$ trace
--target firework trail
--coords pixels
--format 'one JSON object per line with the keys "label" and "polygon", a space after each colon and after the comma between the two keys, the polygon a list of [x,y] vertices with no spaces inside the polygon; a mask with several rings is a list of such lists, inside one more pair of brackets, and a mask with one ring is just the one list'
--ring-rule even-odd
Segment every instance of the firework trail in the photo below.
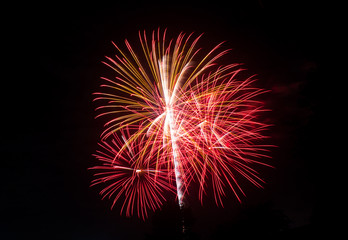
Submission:
{"label": "firework trail", "polygon": [[262,161],[267,155],[267,146],[259,144],[265,137],[262,132],[269,126],[258,120],[258,116],[264,111],[262,103],[256,97],[266,91],[253,87],[253,79],[238,80],[241,71],[240,64],[218,65],[216,61],[230,50],[220,50],[221,43],[205,54],[196,46],[201,35],[196,38],[182,33],[175,39],[166,40],[166,30],[163,34],[153,31],[150,42],[145,33],[138,33],[143,54],[138,56],[126,39],[127,53],[114,44],[119,53],[112,58],[107,56],[104,63],[116,72],[115,79],[103,78],[105,84],[101,85],[103,91],[97,92],[95,100],[100,103],[97,116],[107,119],[102,136],[101,150],[95,155],[104,165],[92,168],[97,171],[93,184],[105,184],[106,186],[100,194],[114,198],[113,205],[123,196],[124,200],[121,212],[126,208],[126,215],[132,215],[136,205],[139,217],[146,218],[148,209],[156,210],[165,199],[163,192],[172,192],[175,188],[179,205],[183,208],[185,196],[191,183],[198,185],[201,202],[210,186],[217,204],[223,205],[222,198],[225,194],[225,188],[230,188],[240,202],[240,194],[245,194],[237,180],[237,174],[243,177],[258,187],[262,187],[263,180],[252,166],[258,164],[270,166]]}

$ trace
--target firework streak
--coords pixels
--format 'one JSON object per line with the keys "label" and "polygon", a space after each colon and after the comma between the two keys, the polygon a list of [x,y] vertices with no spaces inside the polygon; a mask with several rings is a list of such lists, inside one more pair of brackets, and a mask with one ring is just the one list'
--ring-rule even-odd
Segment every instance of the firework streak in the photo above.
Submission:
{"label": "firework streak", "polygon": [[222,200],[226,188],[230,188],[240,202],[240,194],[245,195],[236,177],[243,177],[259,188],[263,182],[253,165],[271,166],[261,160],[266,158],[267,145],[259,145],[266,136],[262,135],[268,125],[258,120],[261,113],[265,110],[262,103],[256,99],[264,90],[252,86],[254,81],[251,77],[240,81],[241,64],[218,65],[216,61],[230,50],[221,50],[221,43],[205,54],[196,46],[201,36],[193,38],[191,34],[187,36],[182,33],[175,39],[166,40],[166,32],[153,31],[150,42],[146,33],[139,33],[142,54],[137,54],[126,39],[127,53],[114,44],[119,53],[113,57],[107,57],[104,63],[117,74],[114,79],[102,78],[105,83],[100,87],[103,91],[95,93],[99,106],[96,110],[97,116],[106,119],[105,128],[101,135],[100,150],[94,155],[102,164],[93,168],[96,172],[92,185],[103,184],[102,195],[113,199],[113,205],[118,201],[123,201],[121,212],[125,211],[127,216],[134,214],[136,208],[138,216],[144,219],[148,216],[148,209],[154,210],[160,207],[165,199],[166,192],[176,192],[179,205],[183,207],[189,187],[197,187],[200,200],[208,193],[214,196],[217,205],[223,205]]}

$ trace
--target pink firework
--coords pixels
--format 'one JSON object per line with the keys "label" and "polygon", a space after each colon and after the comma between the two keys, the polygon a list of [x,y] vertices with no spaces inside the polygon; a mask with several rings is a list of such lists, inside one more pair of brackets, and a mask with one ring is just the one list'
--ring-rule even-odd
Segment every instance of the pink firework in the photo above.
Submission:
{"label": "pink firework", "polygon": [[108,57],[105,64],[117,73],[114,79],[102,78],[106,83],[101,86],[104,91],[96,93],[96,99],[102,104],[97,109],[99,117],[109,117],[102,135],[102,150],[97,153],[96,158],[103,162],[103,166],[95,167],[97,179],[92,184],[106,184],[101,195],[113,197],[113,205],[123,197],[122,211],[126,207],[126,214],[131,216],[135,205],[139,216],[146,218],[148,209],[156,210],[165,198],[163,192],[175,189],[180,207],[184,205],[184,197],[188,193],[188,186],[199,188],[199,198],[203,201],[207,187],[211,185],[216,204],[222,205],[222,198],[229,187],[240,202],[240,194],[245,194],[236,178],[243,177],[258,187],[262,187],[263,181],[253,166],[257,164],[271,166],[261,160],[266,158],[267,145],[259,145],[266,136],[262,135],[268,125],[259,121],[258,116],[265,110],[262,103],[255,98],[266,91],[253,87],[253,77],[243,80],[239,79],[241,70],[238,64],[218,65],[217,60],[229,51],[220,49],[221,43],[204,55],[196,46],[200,37],[192,39],[192,35],[181,34],[174,40],[166,41],[166,30],[162,35],[159,30],[153,33],[149,42],[145,33],[139,34],[142,56],[136,53],[127,40],[125,42],[128,50],[127,54],[114,44],[119,53],[114,58]]}

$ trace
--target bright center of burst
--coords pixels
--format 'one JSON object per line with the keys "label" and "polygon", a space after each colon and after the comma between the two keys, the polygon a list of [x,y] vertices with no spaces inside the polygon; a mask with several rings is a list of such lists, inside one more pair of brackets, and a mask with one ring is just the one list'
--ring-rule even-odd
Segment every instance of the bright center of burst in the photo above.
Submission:
{"label": "bright center of burst", "polygon": [[141,173],[143,171],[140,169],[136,169],[136,173]]}

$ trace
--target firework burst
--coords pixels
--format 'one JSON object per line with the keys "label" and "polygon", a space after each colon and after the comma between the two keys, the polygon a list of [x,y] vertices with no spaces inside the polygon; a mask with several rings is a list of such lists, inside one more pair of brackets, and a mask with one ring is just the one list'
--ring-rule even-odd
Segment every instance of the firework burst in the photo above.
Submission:
{"label": "firework burst", "polygon": [[96,99],[100,104],[97,117],[109,117],[101,136],[101,150],[95,155],[104,165],[92,168],[97,171],[93,184],[106,184],[100,194],[114,198],[113,205],[123,197],[121,212],[126,209],[126,215],[132,215],[135,205],[139,217],[146,218],[148,209],[156,210],[165,199],[163,192],[176,190],[179,206],[184,206],[184,197],[188,192],[188,185],[196,185],[199,189],[199,198],[203,201],[207,186],[212,186],[214,198],[218,205],[222,205],[222,198],[225,194],[225,189],[230,188],[240,202],[240,194],[245,194],[237,180],[237,176],[242,176],[256,186],[261,188],[263,182],[258,173],[252,166],[258,164],[270,166],[262,161],[267,156],[266,152],[267,146],[258,144],[266,137],[262,134],[268,125],[259,121],[258,116],[264,111],[262,103],[255,98],[266,91],[252,86],[254,81],[252,77],[242,80],[237,79],[242,70],[239,64],[217,65],[217,60],[229,51],[220,49],[221,43],[204,55],[197,47],[197,43],[201,36],[194,38],[190,35],[181,34],[175,39],[166,40],[166,30],[162,35],[159,30],[152,33],[151,41],[147,40],[147,33],[139,34],[140,44],[142,48],[142,55],[138,55],[126,39],[127,54],[114,44],[119,53],[113,57],[107,57],[104,63],[117,73],[114,79],[102,78],[106,83],[101,86],[103,91],[96,93]]}
{"label": "firework burst", "polygon": [[[143,154],[144,145],[145,141],[140,138],[127,144],[127,140],[130,135],[129,128],[121,130],[119,134],[112,134],[111,142],[103,141],[99,144],[100,148],[94,156],[103,164],[92,168],[97,171],[95,178],[92,182],[92,186],[98,184],[105,184],[103,190],[99,193],[105,197],[113,198],[112,208],[118,200],[123,201],[121,212],[125,212],[127,216],[131,216],[136,210],[138,217],[145,219],[148,215],[148,209],[154,210],[162,205],[162,203],[165,199],[162,192],[175,192],[175,187],[168,180],[168,172],[164,169],[158,170],[151,158],[155,157],[151,153]],[[126,143],[126,149],[121,151],[120,148]]]}

